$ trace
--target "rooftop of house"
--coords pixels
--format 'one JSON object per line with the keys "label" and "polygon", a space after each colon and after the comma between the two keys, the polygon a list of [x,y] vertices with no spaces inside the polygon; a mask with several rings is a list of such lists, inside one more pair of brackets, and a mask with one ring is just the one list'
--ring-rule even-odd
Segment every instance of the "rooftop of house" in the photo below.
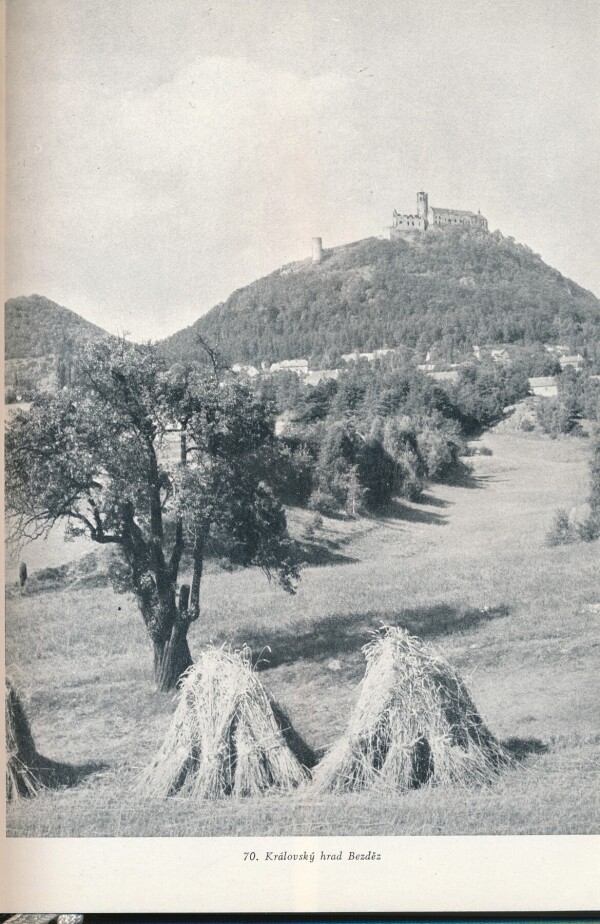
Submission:
{"label": "rooftop of house", "polygon": [[458,372],[454,370],[450,370],[448,371],[433,371],[427,373],[430,377],[438,381],[443,381],[447,382],[458,383],[460,377]]}
{"label": "rooftop of house", "polygon": [[556,378],[553,376],[544,376],[542,377],[531,377],[528,379],[530,387],[545,387],[552,386],[556,384]]}

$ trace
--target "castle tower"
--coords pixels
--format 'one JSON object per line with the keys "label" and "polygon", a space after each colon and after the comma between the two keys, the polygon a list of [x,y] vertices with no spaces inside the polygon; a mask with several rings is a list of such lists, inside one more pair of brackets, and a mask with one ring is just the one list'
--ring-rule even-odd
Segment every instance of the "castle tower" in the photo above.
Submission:
{"label": "castle tower", "polygon": [[417,215],[424,220],[425,228],[427,227],[428,223],[428,195],[426,192],[422,191],[417,193]]}
{"label": "castle tower", "polygon": [[320,263],[322,259],[323,254],[322,241],[322,237],[314,237],[312,240],[312,263]]}

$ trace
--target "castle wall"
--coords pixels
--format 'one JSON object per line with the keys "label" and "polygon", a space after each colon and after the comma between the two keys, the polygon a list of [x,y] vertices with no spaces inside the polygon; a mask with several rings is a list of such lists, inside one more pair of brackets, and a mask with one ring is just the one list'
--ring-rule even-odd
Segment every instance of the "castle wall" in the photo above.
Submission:
{"label": "castle wall", "polygon": [[410,239],[415,233],[430,230],[443,230],[454,227],[465,227],[484,230],[488,229],[488,222],[481,214],[468,211],[438,208],[429,206],[427,193],[420,191],[417,195],[417,214],[404,214],[394,210],[393,215],[393,222],[389,230],[389,239],[400,238]]}
{"label": "castle wall", "polygon": [[487,220],[481,215],[466,211],[461,210],[441,209],[434,207],[429,210],[430,214],[429,224],[433,227],[442,227],[466,225],[471,227],[487,229]]}
{"label": "castle wall", "polygon": [[402,230],[425,230],[427,226],[426,218],[420,215],[406,214],[402,214],[394,211],[392,227]]}

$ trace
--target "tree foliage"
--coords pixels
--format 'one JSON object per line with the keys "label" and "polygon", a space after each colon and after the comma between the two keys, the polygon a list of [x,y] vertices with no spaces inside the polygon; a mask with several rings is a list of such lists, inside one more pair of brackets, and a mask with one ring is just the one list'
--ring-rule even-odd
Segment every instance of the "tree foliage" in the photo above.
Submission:
{"label": "tree foliage", "polygon": [[32,295],[8,299],[5,305],[5,359],[43,357],[52,354],[59,356],[66,356],[65,346],[82,340],[109,337],[101,328],[87,321],[74,312],[40,295]]}
{"label": "tree foliage", "polygon": [[[86,348],[78,368],[78,387],[38,396],[30,408],[15,415],[6,433],[6,496],[13,534],[24,540],[46,535],[57,522],[65,522],[70,535],[85,535],[99,544],[111,544],[120,552],[120,566],[115,569],[115,587],[133,591],[155,650],[155,677],[160,689],[170,689],[191,662],[187,639],[188,628],[200,614],[200,585],[206,552],[211,541],[218,541],[232,562],[245,566],[255,565],[275,576],[286,590],[292,591],[297,574],[283,508],[263,476],[276,450],[273,415],[264,402],[237,381],[219,382],[203,368],[179,365],[168,370],[154,348],[120,343],[97,343]],[[192,586],[178,584],[183,551],[190,551],[192,562]]]}
{"label": "tree foliage", "polygon": [[590,475],[591,487],[589,501],[591,512],[591,525],[596,539],[600,534],[600,425],[596,427],[590,466]]}
{"label": "tree foliage", "polygon": [[[414,243],[368,239],[327,252],[321,265],[300,264],[282,269],[233,293],[227,301],[199,319],[191,330],[181,331],[164,341],[162,347],[171,360],[197,357],[191,334],[196,329],[213,341],[220,334],[222,347],[232,361],[257,363],[301,356],[311,360],[314,368],[334,366],[341,353],[404,345],[415,350],[421,358],[429,350],[436,358],[454,362],[470,352],[473,344],[497,343],[534,345],[546,342],[567,344],[600,363],[600,304],[593,295],[545,264],[537,254],[498,233],[457,230],[425,235]],[[549,374],[547,361],[536,374]]]}

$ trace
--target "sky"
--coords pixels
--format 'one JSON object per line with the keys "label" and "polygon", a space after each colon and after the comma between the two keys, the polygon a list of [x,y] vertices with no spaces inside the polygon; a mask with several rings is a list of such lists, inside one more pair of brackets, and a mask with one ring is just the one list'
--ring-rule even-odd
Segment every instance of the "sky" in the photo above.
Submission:
{"label": "sky", "polygon": [[287,263],[309,256],[312,236],[322,236],[325,248],[380,234],[391,221],[393,209],[414,211],[417,190],[427,190],[431,205],[481,211],[493,228],[529,246],[551,265],[600,296],[600,93],[600,3],[592,0],[199,0],[7,0],[7,208],[6,297],[41,293],[112,332],[154,340],[187,326],[234,290]]}

